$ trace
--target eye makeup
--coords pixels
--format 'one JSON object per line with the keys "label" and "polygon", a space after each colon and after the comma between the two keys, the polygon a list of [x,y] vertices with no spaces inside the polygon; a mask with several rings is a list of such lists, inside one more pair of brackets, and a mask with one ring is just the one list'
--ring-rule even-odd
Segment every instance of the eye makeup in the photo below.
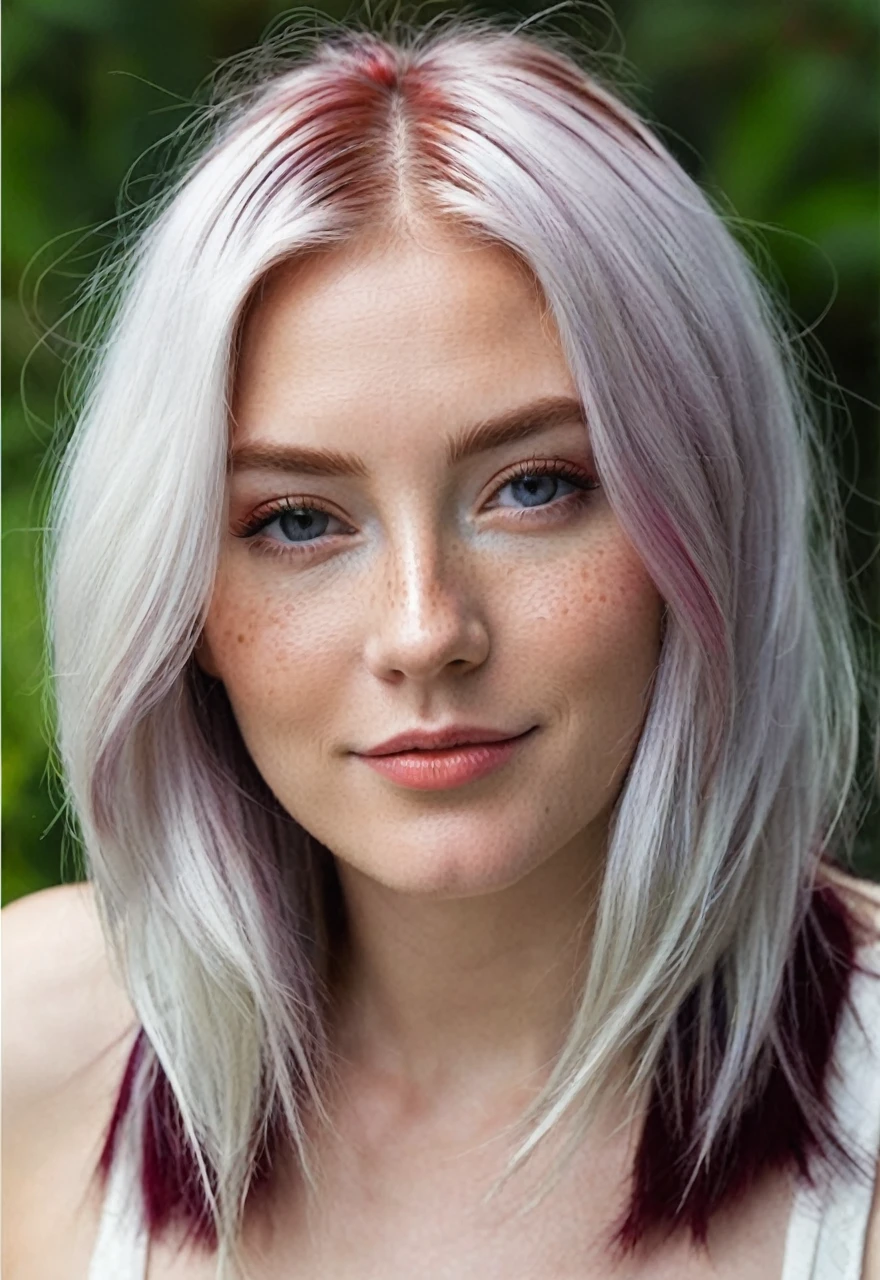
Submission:
{"label": "eye makeup", "polygon": [[[531,523],[551,522],[567,516],[588,502],[590,493],[601,487],[598,481],[582,468],[562,459],[530,458],[517,464],[501,478],[492,496],[518,480],[555,478],[571,485],[574,491],[555,500],[555,494],[546,505],[514,509],[504,507],[514,520],[525,520]],[[345,536],[325,533],[310,541],[284,543],[264,536],[267,529],[288,514],[304,515],[315,512],[344,523],[321,500],[298,494],[259,507],[245,520],[238,522],[233,530],[234,536],[251,541],[252,549],[270,554],[302,556],[326,549],[328,537]]]}

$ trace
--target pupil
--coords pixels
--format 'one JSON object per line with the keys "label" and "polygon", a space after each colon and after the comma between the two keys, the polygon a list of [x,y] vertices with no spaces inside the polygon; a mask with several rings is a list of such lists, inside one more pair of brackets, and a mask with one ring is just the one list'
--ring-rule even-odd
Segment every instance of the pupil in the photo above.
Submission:
{"label": "pupil", "polygon": [[[556,482],[556,477],[551,476],[537,477],[534,476],[530,477],[520,477],[515,483],[523,487],[529,497],[533,498],[542,496],[539,491],[541,485],[548,485],[555,486]],[[552,492],[545,492],[542,499],[546,500],[553,496]],[[538,505],[533,502],[526,505]]]}
{"label": "pupil", "polygon": [[292,540],[304,540],[298,535],[315,532],[319,535],[324,531],[319,528],[315,528],[316,521],[330,519],[327,513],[300,508],[284,511],[281,515],[279,523],[284,535]]}

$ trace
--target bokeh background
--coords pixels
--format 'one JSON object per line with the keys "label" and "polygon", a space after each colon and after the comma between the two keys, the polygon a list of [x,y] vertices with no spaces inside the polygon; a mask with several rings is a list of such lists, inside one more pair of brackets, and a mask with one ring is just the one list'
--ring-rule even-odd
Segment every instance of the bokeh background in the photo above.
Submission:
{"label": "bokeh background", "polygon": [[[85,273],[108,242],[107,220],[145,195],[157,168],[149,148],[185,120],[198,87],[218,64],[284,24],[286,5],[266,0],[8,0],[3,22],[3,534],[3,901],[80,874],[76,858],[64,855],[63,827],[48,765],[51,728],[43,716],[43,641],[38,594],[37,555],[42,511],[37,476],[64,408],[58,383],[73,331],[65,318]],[[815,392],[829,418],[847,519],[848,565],[866,637],[880,618],[880,435],[878,424],[878,32],[880,13],[873,0],[607,0],[601,6],[579,0],[575,10],[554,12],[551,29],[587,36],[603,61],[691,174],[759,233],[752,249],[813,346]],[[875,805],[860,831],[856,870],[880,880],[880,818]],[[321,10],[336,17],[365,16],[366,10],[328,3]],[[527,18],[543,5],[504,5],[504,13]],[[487,0],[469,11],[489,15],[498,9]],[[417,13],[427,19],[441,10],[426,4]]]}

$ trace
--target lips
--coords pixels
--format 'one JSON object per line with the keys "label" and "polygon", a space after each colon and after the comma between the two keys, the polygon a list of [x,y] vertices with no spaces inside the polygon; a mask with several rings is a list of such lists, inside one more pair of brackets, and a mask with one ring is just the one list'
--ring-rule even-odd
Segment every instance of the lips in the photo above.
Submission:
{"label": "lips", "polygon": [[537,725],[523,733],[500,740],[495,734],[494,740],[434,748],[411,748],[390,753],[360,756],[364,765],[394,784],[410,790],[433,792],[451,790],[479,780],[502,769],[525,749],[525,743],[539,730]]}
{"label": "lips", "polygon": [[451,747],[505,741],[521,737],[527,730],[492,729],[475,726],[452,725],[434,731],[416,730],[405,732],[390,738],[370,749],[356,754],[371,757],[396,754],[407,751],[425,751],[446,749]]}

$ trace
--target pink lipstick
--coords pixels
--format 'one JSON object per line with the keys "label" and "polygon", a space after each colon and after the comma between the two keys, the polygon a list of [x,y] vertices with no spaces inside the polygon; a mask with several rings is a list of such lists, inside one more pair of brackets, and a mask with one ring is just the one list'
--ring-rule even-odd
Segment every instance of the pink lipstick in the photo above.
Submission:
{"label": "pink lipstick", "polygon": [[537,726],[513,738],[492,742],[465,744],[438,749],[408,750],[392,754],[360,756],[363,761],[377,772],[404,787],[421,790],[443,790],[477,780],[505,764],[534,732]]}

